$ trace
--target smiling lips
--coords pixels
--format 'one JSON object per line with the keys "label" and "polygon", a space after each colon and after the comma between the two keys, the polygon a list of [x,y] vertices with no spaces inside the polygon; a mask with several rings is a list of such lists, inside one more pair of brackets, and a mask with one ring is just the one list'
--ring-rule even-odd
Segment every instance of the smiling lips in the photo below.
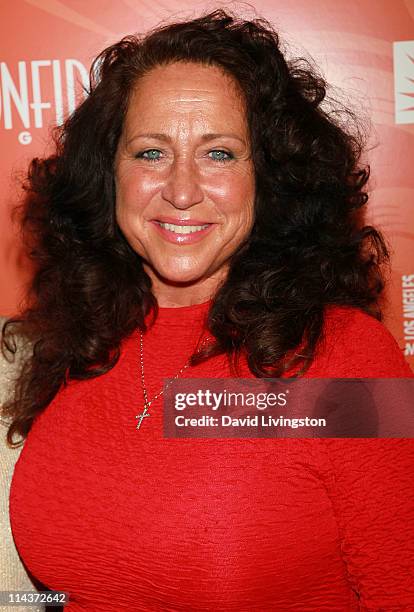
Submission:
{"label": "smiling lips", "polygon": [[161,236],[166,240],[175,244],[192,244],[201,240],[209,233],[216,224],[212,223],[204,223],[196,219],[186,220],[175,220],[171,218],[167,218],[163,217],[162,219],[156,219],[152,220],[153,225]]}

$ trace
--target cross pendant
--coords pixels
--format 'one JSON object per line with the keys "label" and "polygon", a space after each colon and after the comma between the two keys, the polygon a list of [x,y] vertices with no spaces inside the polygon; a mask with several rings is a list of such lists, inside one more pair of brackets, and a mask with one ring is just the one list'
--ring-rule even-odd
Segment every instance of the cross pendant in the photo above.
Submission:
{"label": "cross pendant", "polygon": [[143,412],[135,417],[137,420],[138,418],[138,423],[136,429],[139,429],[141,425],[144,418],[150,416],[150,414],[147,410],[147,406],[145,406]]}

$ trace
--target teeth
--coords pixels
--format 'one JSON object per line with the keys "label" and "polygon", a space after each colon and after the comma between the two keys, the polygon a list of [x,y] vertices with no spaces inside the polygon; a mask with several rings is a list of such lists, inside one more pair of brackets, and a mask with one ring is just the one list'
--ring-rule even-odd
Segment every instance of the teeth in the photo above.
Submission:
{"label": "teeth", "polygon": [[170,231],[180,234],[187,234],[199,231],[208,227],[209,224],[198,226],[190,226],[174,225],[174,224],[158,222],[161,227]]}

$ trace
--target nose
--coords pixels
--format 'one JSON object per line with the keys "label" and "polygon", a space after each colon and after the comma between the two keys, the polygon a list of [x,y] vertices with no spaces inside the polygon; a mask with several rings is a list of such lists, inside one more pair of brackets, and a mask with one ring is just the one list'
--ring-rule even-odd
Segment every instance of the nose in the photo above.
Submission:
{"label": "nose", "polygon": [[192,159],[177,160],[171,165],[169,173],[161,193],[162,197],[177,209],[186,209],[203,200],[203,192],[200,185],[199,175],[197,166]]}

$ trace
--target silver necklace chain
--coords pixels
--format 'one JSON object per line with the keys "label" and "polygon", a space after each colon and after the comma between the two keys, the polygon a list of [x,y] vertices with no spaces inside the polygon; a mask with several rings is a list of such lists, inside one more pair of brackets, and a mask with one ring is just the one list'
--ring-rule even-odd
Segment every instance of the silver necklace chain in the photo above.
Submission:
{"label": "silver necklace chain", "polygon": [[[141,380],[144,398],[144,407],[143,412],[135,417],[138,421],[136,429],[140,429],[144,418],[150,416],[148,409],[155,400],[161,396],[164,392],[172,383],[175,380],[184,372],[184,370],[190,366],[190,357],[184,365],[159,392],[153,396],[151,400],[148,400],[147,390],[145,385],[144,364],[143,337],[143,333],[140,331],[140,356],[141,376]],[[202,342],[197,352],[199,352],[206,342],[212,338],[208,335]]]}

